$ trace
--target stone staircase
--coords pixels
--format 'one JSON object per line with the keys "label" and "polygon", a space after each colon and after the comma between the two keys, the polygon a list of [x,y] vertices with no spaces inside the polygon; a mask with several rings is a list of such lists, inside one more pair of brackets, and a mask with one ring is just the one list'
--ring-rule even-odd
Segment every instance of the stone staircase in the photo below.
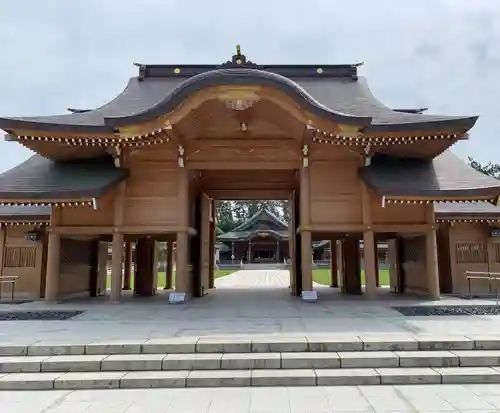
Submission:
{"label": "stone staircase", "polygon": [[465,337],[401,337],[397,338],[324,336],[320,337],[288,336],[253,337],[151,339],[144,342],[92,342],[88,344],[58,344],[39,342],[32,345],[0,344],[0,390],[84,389],[109,388],[157,388],[196,387],[354,385],[500,383],[500,337],[469,338]]}

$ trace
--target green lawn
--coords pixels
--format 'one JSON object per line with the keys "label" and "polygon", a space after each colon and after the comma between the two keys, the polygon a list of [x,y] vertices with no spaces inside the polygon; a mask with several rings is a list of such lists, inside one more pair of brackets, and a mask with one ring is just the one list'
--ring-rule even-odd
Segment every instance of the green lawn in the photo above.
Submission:
{"label": "green lawn", "polygon": [[[166,279],[166,272],[158,272],[157,287],[160,288],[164,288]],[[237,270],[216,270],[215,277],[216,278],[222,277],[226,275],[228,275],[236,271]],[[110,288],[111,284],[111,278],[109,275],[107,278],[107,288]],[[131,277],[131,281],[130,283],[132,287],[134,284],[134,274],[132,271]],[[173,278],[175,283],[175,270],[173,273]]]}
{"label": "green lawn", "polygon": [[[314,269],[313,272],[313,280],[319,284],[330,285],[331,283],[331,269]],[[389,271],[385,269],[386,270],[379,270],[379,277],[380,285],[390,285]],[[361,283],[364,284],[365,282],[365,277],[364,270],[361,270]]]}

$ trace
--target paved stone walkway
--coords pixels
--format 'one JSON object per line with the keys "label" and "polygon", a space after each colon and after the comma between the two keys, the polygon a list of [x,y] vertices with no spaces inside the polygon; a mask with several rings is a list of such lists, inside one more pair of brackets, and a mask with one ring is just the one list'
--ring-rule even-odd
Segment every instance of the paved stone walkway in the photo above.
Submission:
{"label": "paved stone walkway", "polygon": [[[344,334],[356,336],[370,334],[381,336],[400,334],[413,336],[422,334],[481,335],[500,335],[500,324],[497,316],[467,316],[405,317],[390,307],[394,305],[426,305],[432,302],[409,296],[401,296],[384,293],[374,300],[363,296],[344,296],[330,288],[319,289],[319,301],[315,303],[306,303],[291,295],[289,288],[267,288],[241,289],[217,288],[205,296],[181,305],[169,305],[167,296],[162,289],[157,297],[133,297],[131,293],[125,294],[121,304],[113,304],[105,297],[48,305],[43,302],[36,302],[14,305],[0,304],[0,311],[13,310],[85,310],[83,314],[67,321],[0,321],[0,342],[22,342],[26,344],[39,341],[89,342],[96,340],[145,340],[149,338],[244,335],[301,334]],[[441,305],[452,304],[493,304],[495,300],[464,300],[447,298],[437,302]]]}
{"label": "paved stone walkway", "polygon": [[[223,277],[216,279],[215,284],[216,288],[230,288],[235,289],[258,288],[288,288],[290,285],[290,274],[288,270],[281,270],[272,269],[268,270],[240,270]],[[314,282],[314,288],[323,286]]]}
{"label": "paved stone walkway", "polygon": [[299,413],[362,412],[391,413],[400,412],[465,412],[469,413],[480,412],[485,413],[500,411],[500,385],[413,385],[411,386],[305,387],[198,389],[101,390],[21,392],[0,392],[1,412],[12,413],[166,413]]}

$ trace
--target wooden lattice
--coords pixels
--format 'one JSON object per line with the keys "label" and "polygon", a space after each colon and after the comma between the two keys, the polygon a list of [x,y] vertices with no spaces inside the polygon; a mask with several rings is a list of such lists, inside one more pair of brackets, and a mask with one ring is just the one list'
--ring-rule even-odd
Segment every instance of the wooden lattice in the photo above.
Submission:
{"label": "wooden lattice", "polygon": [[36,247],[6,247],[5,252],[5,267],[24,268],[28,267],[33,269],[36,265]]}
{"label": "wooden lattice", "polygon": [[476,243],[456,243],[456,263],[487,263],[487,252],[485,243],[478,242]]}

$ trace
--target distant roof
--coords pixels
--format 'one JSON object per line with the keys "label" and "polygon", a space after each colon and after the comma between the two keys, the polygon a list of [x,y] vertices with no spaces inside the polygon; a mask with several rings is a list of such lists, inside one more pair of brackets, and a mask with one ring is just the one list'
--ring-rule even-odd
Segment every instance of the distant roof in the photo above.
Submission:
{"label": "distant roof", "polygon": [[[236,227],[230,232],[218,235],[217,240],[226,241],[251,238],[263,232],[267,232],[271,233],[276,237],[282,239],[288,238],[288,227],[286,223],[281,220],[264,207],[244,222]],[[253,228],[259,222],[265,221],[266,219],[276,224],[279,229]]]}
{"label": "distant roof", "polygon": [[250,228],[258,222],[266,220],[266,218],[275,223],[282,229],[287,229],[287,224],[271,212],[266,208],[260,209],[253,215],[244,222],[233,229],[233,231],[244,231]]}
{"label": "distant roof", "polygon": [[7,130],[19,128],[49,131],[80,132],[113,132],[117,126],[147,121],[169,112],[192,94],[208,86],[221,85],[251,84],[272,86],[279,89],[293,98],[301,105],[314,113],[339,123],[360,125],[367,131],[388,132],[431,131],[454,131],[467,132],[475,123],[478,117],[464,116],[456,117],[420,114],[421,110],[394,110],[384,105],[374,97],[368,87],[365,79],[359,77],[357,71],[358,65],[259,65],[246,61],[245,55],[240,55],[241,65],[233,55],[233,60],[220,65],[139,65],[139,76],[132,78],[123,92],[107,104],[99,108],[91,110],[72,110],[75,113],[53,116],[10,118],[0,118],[0,128]]}
{"label": "distant roof", "polygon": [[362,178],[368,185],[381,196],[394,197],[421,197],[439,200],[449,197],[467,199],[495,199],[500,193],[500,180],[485,175],[472,168],[448,150],[432,160],[394,158],[383,155],[374,156],[370,165],[361,168],[360,173]]}
{"label": "distant roof", "polygon": [[35,201],[48,199],[52,200],[75,199],[96,197],[102,195],[111,187],[126,178],[128,174],[128,170],[116,168],[111,157],[58,162],[50,160],[38,155],[34,155],[26,161],[0,175],[0,199],[27,199]]}

